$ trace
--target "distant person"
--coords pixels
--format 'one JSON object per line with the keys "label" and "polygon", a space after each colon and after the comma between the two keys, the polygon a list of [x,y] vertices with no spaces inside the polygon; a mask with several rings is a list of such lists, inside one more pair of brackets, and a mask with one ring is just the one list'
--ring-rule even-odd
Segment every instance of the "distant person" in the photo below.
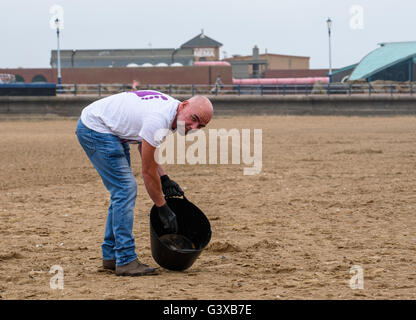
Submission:
{"label": "distant person", "polygon": [[111,197],[102,249],[103,268],[114,270],[117,276],[137,276],[154,274],[156,269],[144,264],[139,261],[135,252],[135,241],[132,233],[135,202],[137,194],[137,184],[131,168],[129,143],[137,142],[142,161],[142,174],[146,190],[156,206],[162,223],[167,233],[175,233],[177,229],[176,215],[168,206],[164,196],[180,196],[184,194],[179,185],[168,177],[162,168],[154,159],[155,150],[165,138],[168,132],[163,136],[157,135],[159,129],[166,129],[177,130],[179,121],[185,123],[185,135],[189,130],[202,128],[210,122],[213,112],[213,107],[208,98],[201,96],[196,96],[181,102],[165,94],[155,91],[135,91],[116,94],[96,101],[84,108],[78,121],[76,133],[79,141],[88,157],[100,175],[105,186],[110,193]]}
{"label": "distant person", "polygon": [[222,88],[223,90],[223,84],[222,80],[221,75],[218,75],[215,82],[215,86],[211,89],[211,93],[219,92]]}
{"label": "distant person", "polygon": [[132,87],[133,90],[138,90],[139,88],[137,87],[141,84],[136,80],[133,80]]}

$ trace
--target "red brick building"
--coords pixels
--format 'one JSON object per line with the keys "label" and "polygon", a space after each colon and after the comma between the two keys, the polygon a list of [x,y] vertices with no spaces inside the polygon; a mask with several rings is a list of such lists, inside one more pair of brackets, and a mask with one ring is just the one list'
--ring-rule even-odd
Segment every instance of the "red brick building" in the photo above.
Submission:
{"label": "red brick building", "polygon": [[[125,68],[63,68],[61,71],[63,84],[100,84],[130,84],[136,80],[140,85],[169,84],[214,84],[218,75],[220,75],[224,84],[232,84],[232,71],[231,66],[224,65],[212,66],[196,66],[174,67],[147,67]],[[19,68],[17,69],[0,69],[0,73],[14,74],[18,82],[48,82],[57,83],[57,70],[49,68],[39,69],[27,69]]]}

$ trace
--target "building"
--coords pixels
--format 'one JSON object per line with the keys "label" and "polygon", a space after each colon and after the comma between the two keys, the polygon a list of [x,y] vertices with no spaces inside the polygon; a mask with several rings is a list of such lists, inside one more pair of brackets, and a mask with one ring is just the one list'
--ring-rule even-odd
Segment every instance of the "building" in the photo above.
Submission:
{"label": "building", "polygon": [[260,54],[257,45],[253,49],[253,54],[250,56],[235,56],[231,58],[223,59],[232,65],[233,69],[233,78],[261,78],[265,76],[266,70],[276,69],[283,70],[309,69],[309,65],[310,57],[275,54],[266,53]]}
{"label": "building", "polygon": [[[153,66],[166,66],[174,64],[181,66],[189,66],[193,64],[194,58],[194,53],[192,49],[185,48],[181,49],[168,48],[156,49],[113,49],[91,50],[60,50],[61,64],[61,68],[93,68],[114,67]],[[52,68],[57,68],[57,51],[52,49],[50,64]]]}
{"label": "building", "polygon": [[[60,50],[61,64],[61,68],[95,68],[118,67],[129,67],[170,66],[192,66],[195,61],[202,61],[219,60],[219,48],[223,45],[205,35],[202,30],[200,34],[180,46],[180,48],[157,48],[135,49],[110,49],[88,50]],[[52,50],[51,55],[50,64],[52,68],[57,68],[57,50]]]}
{"label": "building", "polygon": [[259,54],[259,50],[256,45],[253,49],[253,56],[235,56],[232,58],[223,59],[231,64],[233,72],[233,77],[237,79],[246,78],[261,78],[264,76],[264,72],[268,66],[268,61],[265,59],[261,59]]}
{"label": "building", "polygon": [[[318,77],[327,77],[329,72],[329,69],[267,69],[264,73],[264,78],[297,78]],[[333,68],[333,72],[334,74],[334,70]]]}
{"label": "building", "polygon": [[358,64],[357,63],[338,69],[333,69],[332,72],[332,81],[335,82],[346,82],[349,78],[351,74],[354,70],[355,68]]}
{"label": "building", "polygon": [[222,45],[221,43],[205,35],[203,30],[201,30],[201,33],[195,37],[181,45],[180,49],[192,49],[194,56],[194,61],[216,61],[220,59],[220,50],[219,50]]}
{"label": "building", "polygon": [[[151,85],[161,85],[165,84],[180,85],[213,85],[218,75],[220,75],[224,84],[232,84],[232,70],[230,65],[203,65],[199,66],[168,67],[126,68],[127,67],[119,68],[62,68],[62,83],[67,84],[123,84],[130,85],[134,82],[137,82],[141,88]],[[57,73],[56,69],[50,68],[39,68],[35,69],[23,68],[17,68],[13,69],[0,69],[0,74],[8,74],[15,75],[16,81],[28,83],[33,82],[46,82],[57,83]]]}
{"label": "building", "polygon": [[373,81],[377,80],[398,81],[415,81],[416,63],[416,41],[410,42],[390,42],[378,44],[380,47],[366,55],[358,64],[354,69],[349,78],[350,81],[360,80]]}

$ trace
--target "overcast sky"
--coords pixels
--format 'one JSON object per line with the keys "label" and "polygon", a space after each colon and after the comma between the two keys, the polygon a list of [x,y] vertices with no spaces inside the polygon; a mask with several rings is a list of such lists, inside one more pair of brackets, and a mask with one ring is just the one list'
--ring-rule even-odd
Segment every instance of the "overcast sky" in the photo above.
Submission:
{"label": "overcast sky", "polygon": [[249,55],[254,45],[258,46],[261,53],[269,53],[310,56],[310,68],[328,68],[328,36],[326,20],[329,16],[333,20],[332,35],[332,59],[334,68],[342,67],[357,62],[381,42],[416,40],[415,27],[416,0],[254,0],[208,0],[204,1],[190,0],[119,0],[115,1],[103,0],[0,0],[0,15],[1,19],[0,36],[0,68],[34,67],[45,68],[49,67],[50,51],[56,48],[56,32],[50,28],[50,8],[55,4],[63,7],[64,27],[61,33],[61,49],[121,49],[152,48],[177,48],[182,44],[200,33],[202,27],[206,35],[222,43],[221,58],[225,53],[229,57],[234,54]]}

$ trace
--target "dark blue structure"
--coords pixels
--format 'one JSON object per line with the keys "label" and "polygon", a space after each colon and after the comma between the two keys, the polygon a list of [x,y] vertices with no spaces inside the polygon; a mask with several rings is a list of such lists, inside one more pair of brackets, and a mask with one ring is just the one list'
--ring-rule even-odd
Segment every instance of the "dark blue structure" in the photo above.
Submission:
{"label": "dark blue structure", "polygon": [[0,96],[56,96],[56,83],[10,83],[8,84],[0,84]]}

